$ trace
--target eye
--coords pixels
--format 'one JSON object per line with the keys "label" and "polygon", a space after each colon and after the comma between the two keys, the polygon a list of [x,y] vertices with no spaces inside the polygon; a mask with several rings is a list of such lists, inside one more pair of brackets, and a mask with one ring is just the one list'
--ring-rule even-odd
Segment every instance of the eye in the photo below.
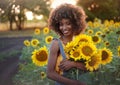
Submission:
{"label": "eye", "polygon": [[65,24],[69,25],[72,23],[68,22]]}
{"label": "eye", "polygon": [[62,24],[64,23],[59,23],[60,26],[64,25]]}

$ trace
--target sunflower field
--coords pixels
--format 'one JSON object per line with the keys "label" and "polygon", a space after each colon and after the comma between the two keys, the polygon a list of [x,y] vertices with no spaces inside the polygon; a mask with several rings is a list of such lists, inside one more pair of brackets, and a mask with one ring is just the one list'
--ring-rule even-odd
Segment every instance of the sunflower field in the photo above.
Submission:
{"label": "sunflower field", "polygon": [[[120,63],[119,65],[120,59],[120,22],[115,22],[112,20],[106,20],[103,22],[99,19],[95,18],[94,21],[88,21],[87,23],[87,27],[84,33],[78,36],[75,37],[73,41],[67,44],[64,48],[65,52],[70,56],[70,58],[76,61],[81,59],[81,61],[86,60],[85,65],[86,63],[86,68],[90,71],[85,73],[83,71],[81,75],[79,75],[79,80],[87,83],[87,85],[119,85],[120,83]],[[46,70],[48,58],[50,44],[53,38],[58,38],[59,36],[47,27],[46,27],[42,29],[38,28],[35,28],[34,33],[31,40],[24,40],[24,42],[23,42],[25,46],[23,47],[21,56],[20,57],[21,62],[19,63],[19,67],[18,72],[13,79],[15,84],[16,85],[54,85],[54,81],[51,80],[46,77]],[[84,42],[88,41],[93,43],[95,44],[87,43],[81,43],[80,48],[81,49],[77,49],[78,44],[75,43],[81,41],[79,42],[86,41]],[[78,57],[81,53],[82,57],[83,58]],[[91,59],[87,56],[92,56]],[[71,51],[71,49],[76,49],[73,51]],[[98,49],[99,47],[99,50],[96,50]],[[73,76],[75,75],[70,75]]]}

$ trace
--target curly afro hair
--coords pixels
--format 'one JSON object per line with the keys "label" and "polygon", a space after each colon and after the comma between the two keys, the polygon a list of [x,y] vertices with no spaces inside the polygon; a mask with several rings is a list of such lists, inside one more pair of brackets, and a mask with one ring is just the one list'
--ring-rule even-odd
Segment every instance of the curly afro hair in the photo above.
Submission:
{"label": "curly afro hair", "polygon": [[72,24],[72,26],[74,29],[73,28],[74,34],[74,35],[78,35],[80,33],[84,30],[85,30],[86,26],[86,19],[85,21],[86,17],[85,12],[84,11],[81,7],[72,5],[70,4],[63,4],[57,7],[57,8],[52,10],[49,16],[48,23],[48,27],[53,30],[60,35],[62,35],[62,34],[59,28],[60,24],[60,21],[63,19],[69,19]]}

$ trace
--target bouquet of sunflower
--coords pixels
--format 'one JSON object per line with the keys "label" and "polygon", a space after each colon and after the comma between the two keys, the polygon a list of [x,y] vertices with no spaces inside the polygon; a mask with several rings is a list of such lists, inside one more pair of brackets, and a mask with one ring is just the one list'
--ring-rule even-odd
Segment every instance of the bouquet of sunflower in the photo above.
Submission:
{"label": "bouquet of sunflower", "polygon": [[[86,69],[90,72],[94,72],[94,70],[97,70],[102,64],[104,65],[111,62],[112,58],[112,53],[109,49],[105,48],[100,48],[102,49],[97,48],[96,44],[93,41],[91,36],[85,34],[82,34],[75,36],[73,40],[74,41],[72,41],[68,43],[67,44],[64,49],[66,54],[68,54],[66,55],[70,57],[68,59],[76,62],[80,62],[85,64]],[[69,78],[75,79],[79,80],[80,75],[84,74],[84,71],[82,71],[76,68],[71,69],[69,72],[71,73],[67,75],[70,77]]]}

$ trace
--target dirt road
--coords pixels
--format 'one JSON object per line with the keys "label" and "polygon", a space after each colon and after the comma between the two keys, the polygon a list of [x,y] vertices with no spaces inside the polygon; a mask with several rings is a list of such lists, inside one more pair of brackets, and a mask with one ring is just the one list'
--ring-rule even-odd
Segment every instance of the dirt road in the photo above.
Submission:
{"label": "dirt road", "polygon": [[19,56],[21,55],[21,51],[24,45],[23,46],[23,41],[26,39],[31,39],[31,37],[14,37],[10,38],[4,37],[5,38],[0,38],[0,57],[4,57],[2,56],[7,57],[2,61],[0,61],[0,85],[14,85],[12,81],[13,76],[17,73],[17,69],[19,61]]}

